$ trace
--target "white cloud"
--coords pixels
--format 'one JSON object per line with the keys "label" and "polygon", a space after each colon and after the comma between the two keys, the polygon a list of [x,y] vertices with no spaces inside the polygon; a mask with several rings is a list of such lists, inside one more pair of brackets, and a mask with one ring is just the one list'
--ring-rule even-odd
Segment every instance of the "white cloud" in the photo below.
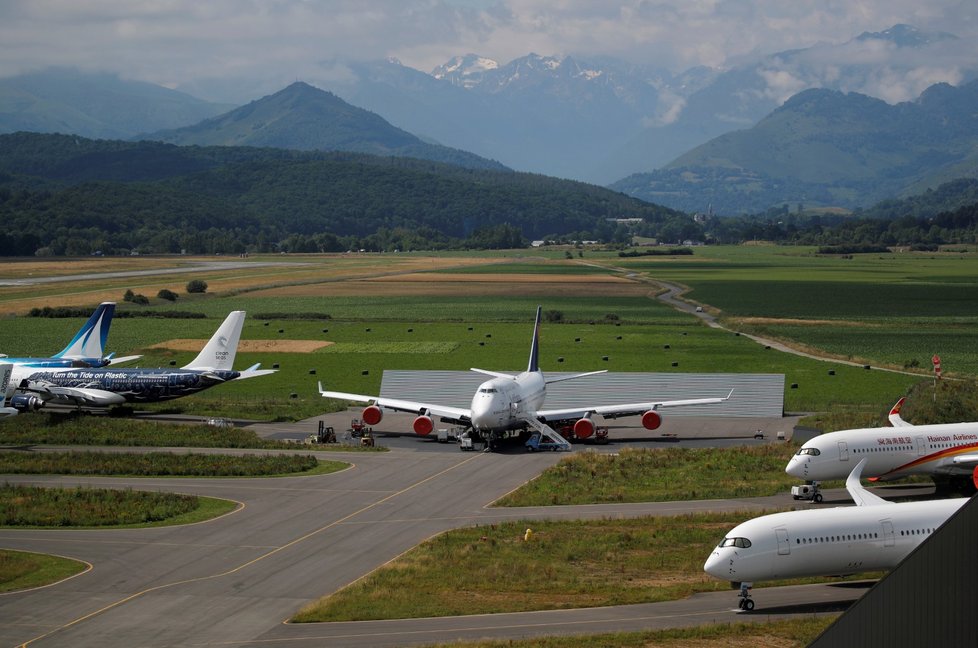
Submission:
{"label": "white cloud", "polygon": [[[127,76],[170,85],[220,77],[285,78],[301,76],[320,60],[398,58],[407,65],[426,71],[458,54],[474,52],[504,63],[530,52],[541,54],[612,55],[643,64],[680,70],[696,65],[723,66],[736,58],[810,46],[820,41],[841,43],[864,31],[879,31],[901,21],[924,29],[951,31],[972,44],[978,32],[973,0],[862,0],[624,0],[604,2],[589,0],[232,0],[6,0],[0,4],[0,76],[57,64],[117,72]],[[927,65],[906,88],[949,74],[956,65],[947,61]],[[852,53],[854,57],[893,56],[894,52],[869,45]],[[772,91],[792,82],[778,73],[772,77]]]}

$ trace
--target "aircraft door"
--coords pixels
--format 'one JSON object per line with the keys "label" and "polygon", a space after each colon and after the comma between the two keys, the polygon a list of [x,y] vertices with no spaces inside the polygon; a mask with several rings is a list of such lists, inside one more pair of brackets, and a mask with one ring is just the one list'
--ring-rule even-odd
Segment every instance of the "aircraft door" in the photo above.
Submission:
{"label": "aircraft door", "polygon": [[925,440],[923,436],[916,436],[917,456],[924,456],[927,450]]}
{"label": "aircraft door", "polygon": [[893,547],[895,539],[893,526],[891,520],[881,520],[881,525],[884,542],[883,547]]}
{"label": "aircraft door", "polygon": [[843,441],[838,442],[839,456],[839,460],[842,462],[847,462],[849,458],[847,443]]}
{"label": "aircraft door", "polygon": [[778,555],[790,555],[790,543],[788,537],[788,533],[786,528],[782,527],[775,529],[778,545]]}

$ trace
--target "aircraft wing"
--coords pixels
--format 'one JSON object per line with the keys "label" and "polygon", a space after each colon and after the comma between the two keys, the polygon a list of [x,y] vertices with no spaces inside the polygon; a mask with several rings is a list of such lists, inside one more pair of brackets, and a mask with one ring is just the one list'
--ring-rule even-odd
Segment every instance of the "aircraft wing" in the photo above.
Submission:
{"label": "aircraft wing", "polygon": [[417,414],[426,413],[430,416],[442,418],[460,422],[468,422],[471,418],[471,411],[467,409],[435,404],[373,396],[323,390],[320,382],[319,391],[323,397],[349,401],[370,403],[386,409]]}
{"label": "aircraft wing", "polygon": [[868,460],[864,457],[856,465],[851,472],[846,481],[846,487],[850,495],[857,506],[871,506],[887,504],[893,504],[893,502],[881,498],[865,489],[861,484],[860,480],[863,468]]}
{"label": "aircraft wing", "polygon": [[117,393],[93,388],[71,387],[64,387],[44,382],[31,381],[26,388],[18,390],[37,394],[45,403],[50,402],[77,406],[104,407],[125,403],[125,397]]}
{"label": "aircraft wing", "polygon": [[0,407],[0,418],[17,415],[18,411],[14,408],[10,407]]}
{"label": "aircraft wing", "polygon": [[650,410],[658,410],[664,408],[682,406],[692,406],[716,404],[724,402],[731,397],[733,389],[726,397],[643,402],[639,403],[574,408],[570,409],[540,410],[536,413],[538,418],[550,421],[563,420],[583,417],[590,414],[597,414],[612,419],[621,417],[641,415]]}

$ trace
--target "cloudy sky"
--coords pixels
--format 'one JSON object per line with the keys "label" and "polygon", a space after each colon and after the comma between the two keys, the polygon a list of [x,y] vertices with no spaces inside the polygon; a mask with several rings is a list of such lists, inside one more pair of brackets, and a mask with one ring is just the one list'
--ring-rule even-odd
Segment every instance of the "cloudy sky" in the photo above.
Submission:
{"label": "cloudy sky", "polygon": [[477,53],[504,63],[531,52],[542,54],[608,55],[678,71],[700,64],[721,68],[740,57],[810,46],[819,42],[842,43],[864,31],[880,31],[898,23],[954,33],[973,46],[978,35],[978,5],[972,0],[619,0],[103,0],[0,0],[0,78],[54,65],[117,73],[125,77],[175,87],[220,78],[302,79],[315,70],[321,75],[321,62],[339,58],[358,60],[392,57],[425,72],[459,54]]}

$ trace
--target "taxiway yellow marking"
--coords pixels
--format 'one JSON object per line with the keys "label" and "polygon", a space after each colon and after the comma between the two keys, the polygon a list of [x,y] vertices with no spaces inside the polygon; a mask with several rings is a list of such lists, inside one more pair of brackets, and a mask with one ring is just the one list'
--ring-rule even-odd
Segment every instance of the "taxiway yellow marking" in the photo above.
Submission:
{"label": "taxiway yellow marking", "polygon": [[83,622],[146,594],[175,586],[218,578],[233,574],[345,522],[353,517],[380,505],[394,498],[443,475],[448,472],[481,457],[480,453],[442,470],[364,507],[326,525],[310,532],[290,542],[227,571],[215,574],[182,580],[149,588],[133,594],[53,629],[46,633],[20,644],[18,648],[25,648],[31,644],[51,636],[61,631]]}

